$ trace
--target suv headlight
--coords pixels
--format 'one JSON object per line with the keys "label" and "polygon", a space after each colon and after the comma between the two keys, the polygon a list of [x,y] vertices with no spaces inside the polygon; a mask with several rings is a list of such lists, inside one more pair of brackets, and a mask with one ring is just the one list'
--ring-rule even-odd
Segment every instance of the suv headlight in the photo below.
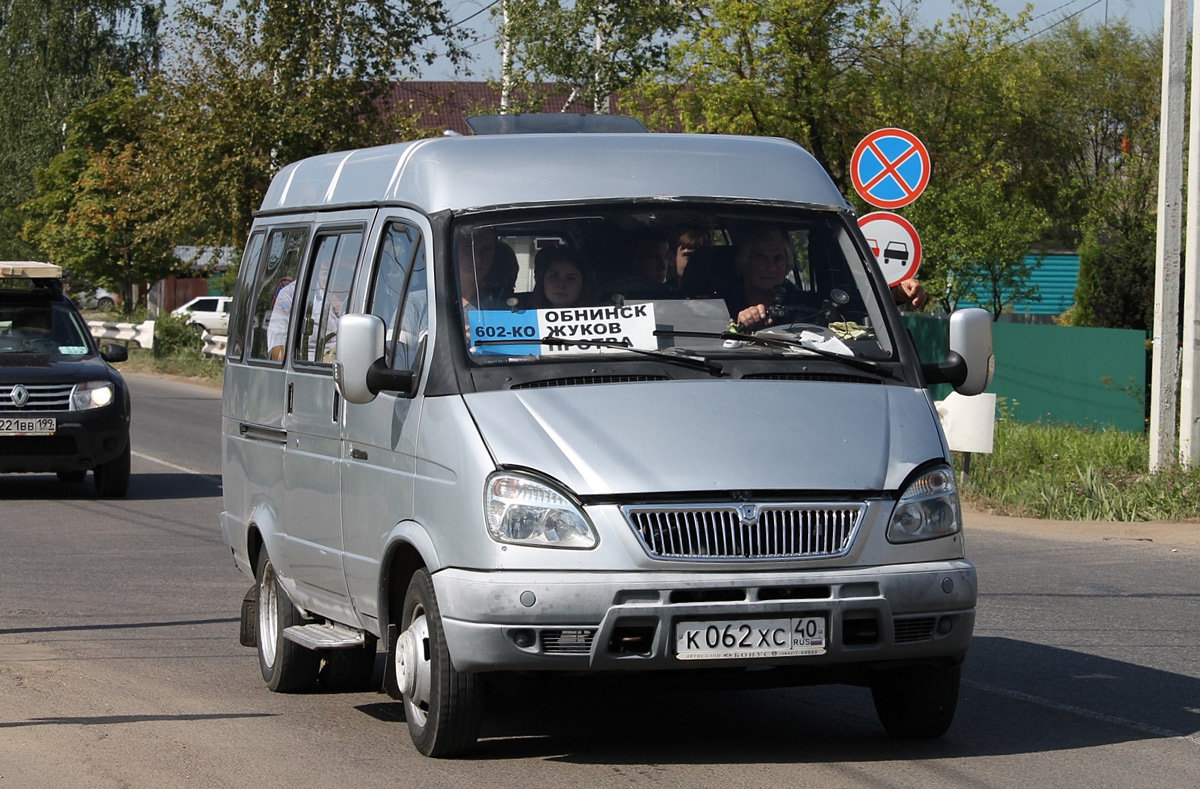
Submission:
{"label": "suv headlight", "polygon": [[528,476],[500,471],[488,477],[485,494],[485,511],[487,527],[491,537],[499,542],[545,547],[580,549],[592,549],[598,541],[594,528],[580,507],[562,493],[542,482]]}
{"label": "suv headlight", "polygon": [[108,381],[92,381],[77,384],[72,395],[72,411],[83,411],[107,406],[114,401],[114,388],[112,383]]}
{"label": "suv headlight", "polygon": [[961,529],[961,511],[952,467],[940,466],[924,473],[911,482],[900,498],[890,520],[887,532],[888,540],[894,543],[912,542],[937,538],[956,533]]}

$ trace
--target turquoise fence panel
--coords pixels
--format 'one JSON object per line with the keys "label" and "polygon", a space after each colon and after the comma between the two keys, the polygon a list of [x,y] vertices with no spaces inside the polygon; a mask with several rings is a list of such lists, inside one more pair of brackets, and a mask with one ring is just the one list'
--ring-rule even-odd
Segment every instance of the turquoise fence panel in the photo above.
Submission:
{"label": "turquoise fence panel", "polygon": [[[1144,331],[1003,323],[993,323],[993,338],[996,363],[994,380],[988,390],[1003,399],[998,404],[1019,422],[1055,421],[1088,426],[1108,426],[1129,432],[1145,431],[1146,335]],[[947,346],[947,318],[909,314],[905,319],[922,360],[928,362],[943,359]],[[931,388],[935,399],[942,399],[950,388],[944,385]]]}

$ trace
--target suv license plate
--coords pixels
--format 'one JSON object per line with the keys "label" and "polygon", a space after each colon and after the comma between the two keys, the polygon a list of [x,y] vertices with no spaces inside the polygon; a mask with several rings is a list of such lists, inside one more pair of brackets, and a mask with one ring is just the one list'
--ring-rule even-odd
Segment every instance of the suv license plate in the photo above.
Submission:
{"label": "suv license plate", "polygon": [[0,435],[13,436],[55,435],[56,429],[56,418],[35,418],[31,419],[13,418],[0,418]]}
{"label": "suv license plate", "polygon": [[681,660],[763,658],[821,655],[825,653],[825,619],[822,615],[791,618],[680,622],[676,629],[676,657]]}

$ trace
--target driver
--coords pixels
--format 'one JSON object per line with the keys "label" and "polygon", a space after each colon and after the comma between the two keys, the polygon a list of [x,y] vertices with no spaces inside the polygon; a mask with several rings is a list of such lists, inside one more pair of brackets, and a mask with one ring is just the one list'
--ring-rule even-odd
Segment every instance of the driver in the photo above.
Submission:
{"label": "driver", "polygon": [[[766,226],[753,230],[738,248],[735,257],[736,266],[741,278],[739,288],[725,298],[730,313],[732,328],[742,331],[754,331],[772,324],[774,319],[769,314],[769,305],[803,306],[812,299],[812,294],[802,291],[786,278],[795,257],[795,251],[787,234],[777,227]],[[909,304],[918,309],[924,306],[928,297],[919,282],[909,279],[892,288],[893,297],[898,304]]]}

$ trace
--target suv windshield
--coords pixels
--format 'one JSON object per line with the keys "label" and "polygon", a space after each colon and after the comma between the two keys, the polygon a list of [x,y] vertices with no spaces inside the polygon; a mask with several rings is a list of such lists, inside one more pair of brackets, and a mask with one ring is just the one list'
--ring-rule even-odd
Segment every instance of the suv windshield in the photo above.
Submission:
{"label": "suv windshield", "polygon": [[83,326],[75,310],[64,304],[41,299],[32,299],[25,297],[6,299],[0,296],[0,355],[19,354],[45,354],[75,356],[89,355],[89,347]]}
{"label": "suv windshield", "polygon": [[573,357],[600,354],[644,355],[650,353],[707,359],[829,357],[865,364],[893,357],[880,303],[841,215],[820,211],[726,212],[687,210],[558,209],[512,219],[459,221],[454,233],[457,280],[471,358],[476,364],[560,362]]}

